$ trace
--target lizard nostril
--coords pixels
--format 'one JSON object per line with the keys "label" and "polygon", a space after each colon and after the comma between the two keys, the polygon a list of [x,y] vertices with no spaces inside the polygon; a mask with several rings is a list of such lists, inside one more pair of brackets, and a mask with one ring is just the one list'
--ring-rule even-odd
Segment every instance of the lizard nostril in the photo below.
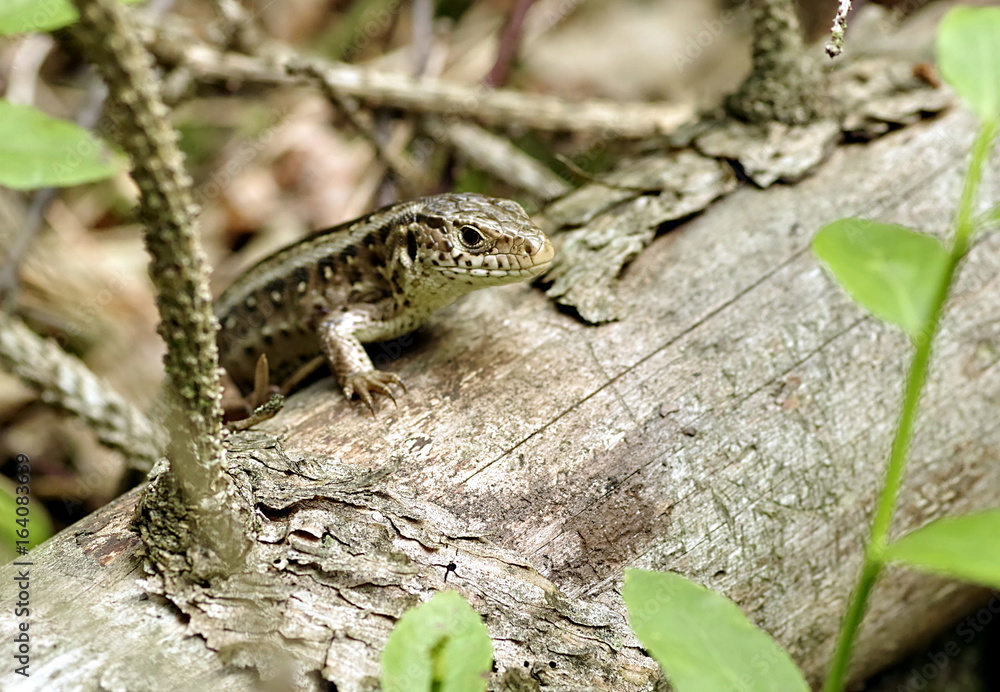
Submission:
{"label": "lizard nostril", "polygon": [[540,265],[549,263],[554,258],[554,248],[548,238],[543,236],[541,239],[533,239],[525,244],[528,251],[529,256],[532,257],[534,262]]}

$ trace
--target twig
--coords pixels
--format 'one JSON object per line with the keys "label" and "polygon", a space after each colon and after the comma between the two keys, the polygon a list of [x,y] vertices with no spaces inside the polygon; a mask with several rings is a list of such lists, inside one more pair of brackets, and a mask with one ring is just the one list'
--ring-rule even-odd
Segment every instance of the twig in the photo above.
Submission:
{"label": "twig", "polygon": [[384,144],[382,135],[376,131],[374,124],[367,122],[356,100],[330,88],[326,81],[316,71],[314,65],[308,63],[301,65],[289,65],[288,70],[289,74],[306,76],[319,86],[329,100],[339,108],[354,128],[372,144],[377,158],[388,170],[392,172],[409,192],[422,189],[426,186],[420,168],[413,160],[404,153],[395,151]]}
{"label": "twig", "polygon": [[839,0],[839,7],[831,29],[831,39],[826,45],[825,49],[829,57],[833,58],[839,56],[842,52],[845,34],[847,27],[847,19],[851,9],[851,0]]}
{"label": "twig", "polygon": [[495,63],[485,81],[488,86],[495,87],[507,85],[511,67],[521,43],[525,18],[535,0],[518,0],[513,8],[508,12],[500,37]]}
{"label": "twig", "polygon": [[416,78],[422,77],[425,73],[430,59],[433,42],[433,23],[434,3],[430,0],[413,0],[412,7],[412,75]]}
{"label": "twig", "polygon": [[428,78],[420,79],[304,56],[280,45],[269,44],[261,49],[266,58],[222,51],[191,36],[161,27],[147,27],[144,38],[148,47],[162,63],[185,66],[198,82],[231,85],[240,81],[261,84],[304,84],[306,77],[289,73],[288,65],[295,64],[299,70],[308,62],[331,90],[373,107],[397,108],[415,112],[465,118],[500,127],[526,127],[547,131],[568,131],[598,134],[605,139],[638,138],[671,133],[694,116],[694,106],[689,104],[624,103],[598,100],[576,102],[539,94],[528,94],[512,90],[462,86]]}
{"label": "twig", "polygon": [[269,399],[262,404],[256,407],[248,417],[240,420],[234,421],[228,424],[229,430],[235,432],[248,430],[258,424],[274,417],[283,408],[285,401],[285,397],[281,394],[275,393]]}
{"label": "twig", "polygon": [[22,40],[13,52],[9,67],[4,75],[7,81],[5,97],[9,102],[28,105],[34,104],[39,70],[54,46],[54,41],[49,34],[30,34]]}
{"label": "twig", "polygon": [[213,4],[219,19],[218,28],[221,33],[225,45],[241,52],[252,52],[260,40],[260,35],[252,21],[250,14],[237,0],[214,0]]}
{"label": "twig", "polygon": [[134,406],[122,398],[107,384],[78,359],[67,353],[53,341],[41,337],[15,317],[0,312],[0,363],[14,375],[39,391],[45,402],[81,418],[95,434],[100,442],[123,453],[136,468],[148,470],[159,457],[164,446],[164,431]]}
{"label": "twig", "polygon": [[446,141],[481,168],[517,188],[527,191],[546,202],[569,191],[571,186],[545,166],[516,147],[508,140],[493,134],[476,125],[462,122],[443,123],[438,119],[429,119],[426,126],[428,133],[436,139]]}
{"label": "twig", "polygon": [[579,178],[583,181],[592,185],[597,185],[611,189],[642,194],[647,192],[651,189],[649,185],[627,185],[615,182],[606,177],[602,177],[592,174],[578,165],[568,157],[562,154],[555,154],[555,158],[568,169],[571,173]]}

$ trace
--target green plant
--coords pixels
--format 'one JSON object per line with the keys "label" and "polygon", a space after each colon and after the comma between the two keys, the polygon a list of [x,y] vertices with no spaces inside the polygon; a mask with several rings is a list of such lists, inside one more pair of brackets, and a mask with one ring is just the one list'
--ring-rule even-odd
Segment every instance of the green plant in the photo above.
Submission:
{"label": "green plant", "polygon": [[0,476],[0,539],[0,564],[15,560],[46,540],[53,534],[52,524],[48,515],[39,503],[31,502],[24,490],[27,486],[27,476],[19,474],[18,485],[4,477]]}
{"label": "green plant", "polygon": [[0,159],[5,163],[0,169],[0,183],[13,189],[26,190],[48,187],[67,186],[94,181],[112,176],[124,168],[124,158],[90,133],[70,122],[51,117],[31,106],[19,105],[0,99]]}
{"label": "green plant", "polygon": [[[104,179],[124,170],[126,163],[125,157],[100,139],[72,123],[51,117],[31,106],[15,104],[0,98],[0,167],[0,185],[20,190],[66,186]],[[0,6],[0,36],[11,36],[25,33],[58,29],[76,21],[77,13],[67,0],[5,0]]]}
{"label": "green plant", "polygon": [[[12,35],[36,32],[52,31],[73,24],[79,16],[69,0],[4,0],[0,6],[0,35]],[[139,2],[143,0],[122,0],[126,4]]]}
{"label": "green plant", "polygon": [[801,673],[787,653],[767,634],[752,624],[730,600],[677,574],[631,569],[626,571],[623,596],[628,606],[630,625],[651,656],[660,664],[674,688],[680,692],[717,692],[721,690],[740,690],[744,692],[807,692],[809,688]]}
{"label": "green plant", "polygon": [[489,636],[478,615],[456,591],[444,591],[437,594],[428,602],[405,612],[392,632],[381,657],[382,671],[382,689],[386,692],[480,692],[485,689],[492,664],[492,650]]}
{"label": "green plant", "polygon": [[[897,428],[864,555],[864,563],[841,625],[837,645],[824,687],[825,692],[843,691],[851,652],[871,590],[885,565],[892,562],[1000,588],[1000,547],[994,539],[1000,531],[1000,510],[941,519],[890,543],[889,533],[901,485],[913,427],[939,321],[957,268],[968,251],[975,227],[996,222],[996,210],[979,220],[975,215],[982,172],[1000,125],[1000,8],[958,8],[944,17],[938,33],[938,59],[942,75],[981,120],[957,213],[954,236],[949,249],[936,239],[909,228],[861,219],[843,219],[823,227],[813,240],[813,250],[854,299],[878,317],[905,330],[914,347]],[[754,627],[728,599],[689,583],[677,575],[628,570],[623,591],[633,628],[679,692],[718,689],[738,681],[741,689],[807,689],[801,675],[777,644]],[[686,646],[671,639],[670,630],[698,630],[697,647]]]}

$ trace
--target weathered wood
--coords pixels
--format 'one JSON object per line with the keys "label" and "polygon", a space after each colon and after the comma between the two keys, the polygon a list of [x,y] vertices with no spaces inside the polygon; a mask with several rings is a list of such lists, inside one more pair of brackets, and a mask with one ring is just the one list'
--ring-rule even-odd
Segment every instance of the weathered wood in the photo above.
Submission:
{"label": "weathered wood", "polygon": [[[809,240],[820,225],[846,215],[868,216],[945,233],[955,206],[974,125],[970,116],[955,112],[864,146],[843,147],[811,178],[793,187],[739,190],[693,221],[658,238],[626,271],[618,293],[624,319],[594,329],[556,311],[541,293],[521,285],[479,292],[432,320],[392,365],[410,387],[397,409],[385,408],[374,421],[341,397],[329,378],[291,398],[284,413],[262,427],[283,434],[286,458],[270,447],[252,453],[245,437],[230,460],[242,492],[257,502],[258,557],[272,568],[253,580],[172,594],[191,624],[238,665],[253,664],[252,633],[281,625],[283,642],[299,661],[319,661],[340,690],[372,689],[381,642],[401,609],[446,586],[459,589],[485,615],[499,659],[493,686],[541,684],[541,689],[652,689],[653,668],[624,627],[619,580],[627,565],[677,571],[731,596],[752,618],[786,645],[814,681],[822,673],[856,569],[896,415],[908,349],[906,340],[850,303],[808,251]],[[222,665],[199,636],[186,637],[176,609],[156,596],[143,599],[142,572],[123,527],[132,500],[126,498],[58,537],[32,554],[32,677],[16,685],[8,666],[1,674],[5,689],[160,689],[249,689],[247,671]],[[997,505],[1000,389],[1000,236],[984,236],[964,268],[945,320],[896,527],[904,531],[937,516]],[[982,590],[900,569],[889,571],[877,591],[855,659],[856,680],[903,655],[980,601]],[[7,604],[13,596],[11,566],[0,569],[0,593]],[[983,198],[995,201],[999,186],[994,165]],[[0,612],[2,631],[14,631],[10,608]],[[222,593],[261,600],[213,602]],[[306,689],[319,683],[298,670],[298,682]]]}

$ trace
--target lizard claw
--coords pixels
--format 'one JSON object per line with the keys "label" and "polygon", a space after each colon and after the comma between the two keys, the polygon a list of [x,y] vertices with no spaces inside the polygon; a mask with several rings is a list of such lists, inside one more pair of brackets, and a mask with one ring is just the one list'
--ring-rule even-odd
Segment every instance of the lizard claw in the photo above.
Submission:
{"label": "lizard claw", "polygon": [[345,395],[349,400],[356,394],[369,409],[374,417],[375,411],[373,393],[381,394],[391,399],[395,407],[397,404],[392,389],[392,385],[399,385],[405,392],[405,387],[397,374],[378,370],[371,370],[364,372],[352,373],[345,378],[343,389]]}

